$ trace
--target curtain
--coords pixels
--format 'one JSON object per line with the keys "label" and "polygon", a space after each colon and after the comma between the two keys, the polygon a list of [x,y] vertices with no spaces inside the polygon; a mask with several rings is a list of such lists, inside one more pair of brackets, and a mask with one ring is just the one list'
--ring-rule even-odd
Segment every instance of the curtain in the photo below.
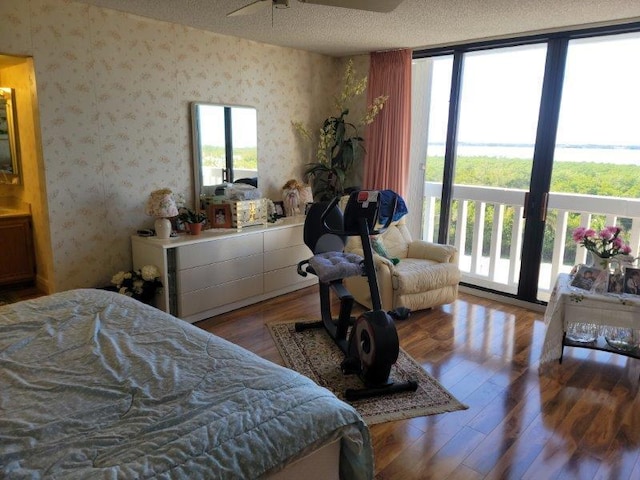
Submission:
{"label": "curtain", "polygon": [[412,51],[407,49],[393,51],[372,53],[370,60],[369,80],[367,92],[367,105],[371,105],[374,99],[381,95],[388,95],[388,100],[372,124],[368,126],[365,141],[366,152],[363,171],[363,188],[368,189],[392,189],[404,197],[408,179],[410,148],[411,113],[411,91]]}

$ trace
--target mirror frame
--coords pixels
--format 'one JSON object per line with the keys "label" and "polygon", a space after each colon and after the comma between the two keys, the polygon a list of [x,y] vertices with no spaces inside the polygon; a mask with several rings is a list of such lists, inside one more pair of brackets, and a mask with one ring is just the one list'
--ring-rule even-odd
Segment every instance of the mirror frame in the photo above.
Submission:
{"label": "mirror frame", "polygon": [[3,103],[5,103],[3,110],[6,112],[6,117],[8,128],[7,134],[9,147],[9,152],[11,159],[12,173],[0,172],[0,184],[5,184],[20,185],[22,182],[22,178],[20,166],[20,156],[19,139],[17,125],[17,113],[15,105],[15,90],[12,88],[0,87],[0,96]]}
{"label": "mirror frame", "polygon": [[[202,160],[200,155],[201,149],[201,140],[199,108],[203,106],[222,107],[252,109],[256,111],[256,150],[257,148],[257,108],[247,105],[221,104],[206,102],[191,102],[190,106],[192,137],[192,158],[194,185],[194,203],[197,210],[202,210],[200,202],[203,179],[202,181]],[[230,140],[231,133],[225,129],[225,146]],[[227,157],[232,153],[227,150]],[[231,179],[238,180],[234,178],[232,172]],[[228,167],[228,158],[227,160],[227,169]]]}

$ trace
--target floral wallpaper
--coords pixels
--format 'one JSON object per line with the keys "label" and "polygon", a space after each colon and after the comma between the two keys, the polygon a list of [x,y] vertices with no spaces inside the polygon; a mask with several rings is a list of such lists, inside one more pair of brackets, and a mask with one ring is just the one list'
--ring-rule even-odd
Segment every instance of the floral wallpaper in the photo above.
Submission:
{"label": "floral wallpaper", "polygon": [[279,197],[281,185],[289,178],[300,178],[309,153],[297,138],[289,122],[293,119],[313,124],[326,116],[331,108],[331,97],[338,87],[343,61],[312,53],[267,45],[64,0],[3,0],[3,14],[0,18],[0,54],[33,57],[41,134],[43,175],[45,181],[53,271],[49,283],[52,291],[106,285],[114,272],[131,267],[130,236],[139,228],[152,226],[152,219],[144,215],[144,204],[151,190],[168,186],[193,205],[189,103],[195,101],[249,105],[258,108],[259,181],[264,194],[272,198]]}

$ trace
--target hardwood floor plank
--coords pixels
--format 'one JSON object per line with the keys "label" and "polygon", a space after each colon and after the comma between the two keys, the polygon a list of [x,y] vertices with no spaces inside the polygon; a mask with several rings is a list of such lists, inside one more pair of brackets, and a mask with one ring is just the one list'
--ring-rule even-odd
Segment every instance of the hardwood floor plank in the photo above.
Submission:
{"label": "hardwood floor plank", "polygon": [[[374,425],[371,430],[378,479],[540,479],[559,478],[632,480],[640,477],[640,403],[638,392],[640,361],[609,353],[577,348],[565,348],[563,363],[546,364],[542,369],[538,363],[545,332],[542,313],[462,293],[455,303],[425,311],[412,312],[410,318],[396,323],[401,346],[463,403],[469,406],[467,410]],[[308,288],[203,321],[196,325],[278,363],[282,361],[265,324],[269,322],[304,319],[317,320],[320,315],[317,287]]]}

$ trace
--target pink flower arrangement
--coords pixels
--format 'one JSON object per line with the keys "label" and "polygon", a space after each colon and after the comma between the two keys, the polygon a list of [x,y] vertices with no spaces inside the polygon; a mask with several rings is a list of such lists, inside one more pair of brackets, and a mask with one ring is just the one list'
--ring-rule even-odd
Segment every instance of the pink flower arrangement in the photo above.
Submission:
{"label": "pink flower arrangement", "polygon": [[610,258],[619,254],[629,254],[632,248],[622,240],[619,236],[622,230],[616,226],[606,226],[598,233],[594,229],[582,227],[576,228],[573,232],[573,239],[579,244],[585,247],[585,248],[601,258]]}

